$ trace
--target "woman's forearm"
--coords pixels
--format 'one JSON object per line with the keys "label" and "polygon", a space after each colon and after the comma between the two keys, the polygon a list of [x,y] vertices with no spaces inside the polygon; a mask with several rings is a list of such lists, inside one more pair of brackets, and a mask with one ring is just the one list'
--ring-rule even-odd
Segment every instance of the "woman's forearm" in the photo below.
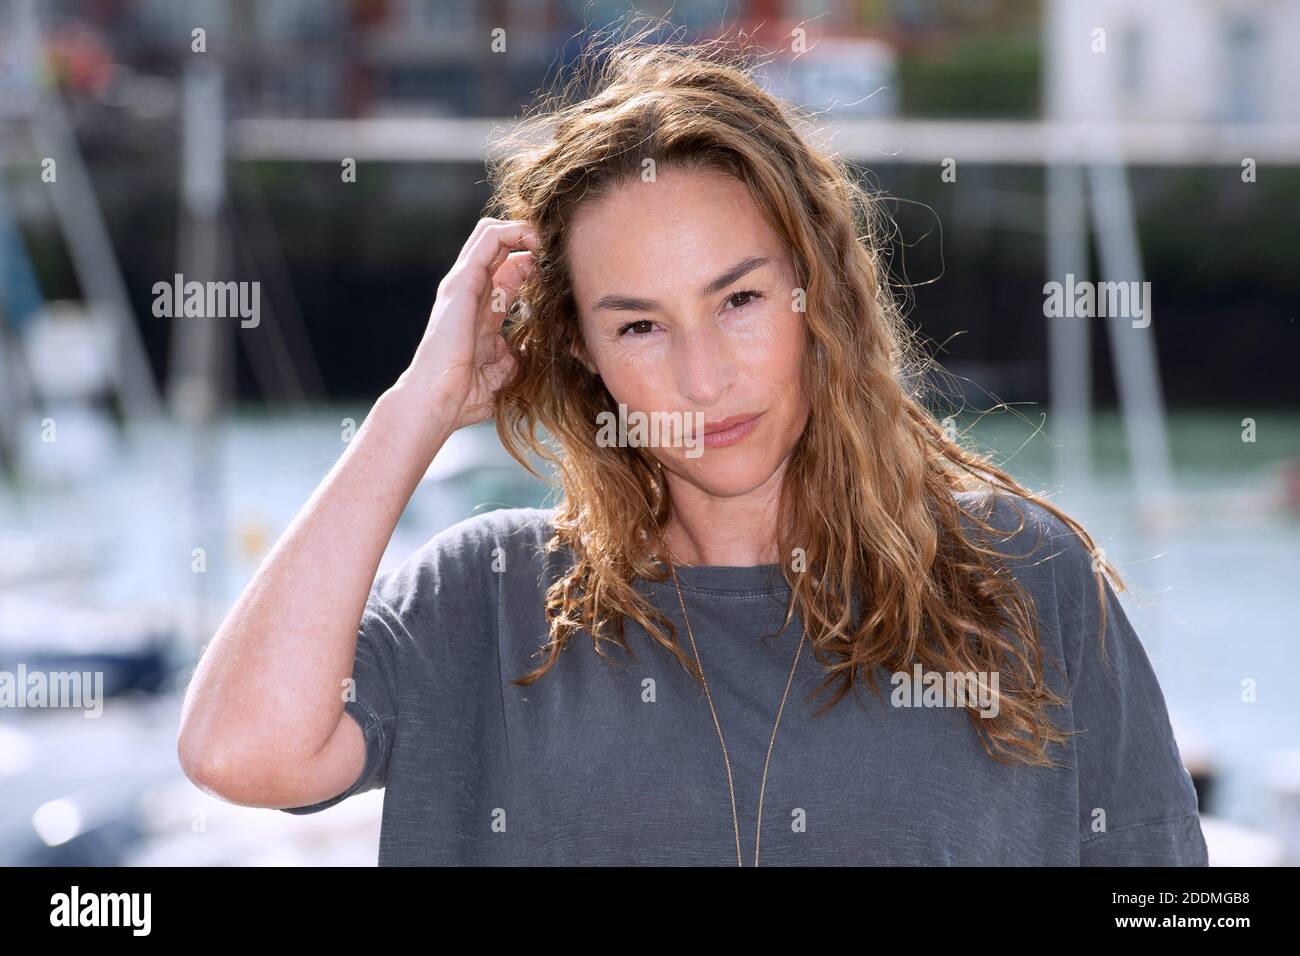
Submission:
{"label": "woman's forearm", "polygon": [[203,653],[186,694],[177,749],[187,773],[219,787],[252,791],[284,774],[297,777],[330,740],[344,713],[344,680],[352,675],[357,631],[378,566],[400,516],[427,467],[454,427],[451,404],[420,392],[421,386],[400,382],[381,396],[346,449],[263,561]]}
{"label": "woman's forearm", "polygon": [[412,492],[448,436],[459,428],[488,419],[493,414],[495,392],[518,365],[501,332],[507,310],[530,271],[538,236],[528,223],[482,218],[439,286],[425,331],[409,366],[375,404],[360,430],[263,562],[203,654],[186,694],[178,737],[178,756],[187,775],[201,786],[233,802],[271,806],[345,789],[364,766],[365,742],[359,728],[344,721],[344,682],[353,675],[358,628],[381,558]]}

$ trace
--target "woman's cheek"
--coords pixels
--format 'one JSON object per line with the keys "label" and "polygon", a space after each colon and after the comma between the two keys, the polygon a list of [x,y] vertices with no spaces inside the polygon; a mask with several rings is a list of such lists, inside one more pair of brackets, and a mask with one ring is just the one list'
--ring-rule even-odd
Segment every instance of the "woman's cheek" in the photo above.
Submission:
{"label": "woman's cheek", "polygon": [[761,315],[754,315],[737,327],[737,334],[747,350],[761,352],[765,363],[777,363],[788,357],[792,350],[796,350],[801,332],[800,315],[793,313],[788,314],[778,306],[764,310]]}
{"label": "woman's cheek", "polygon": [[606,387],[616,402],[626,404],[629,409],[652,409],[668,407],[672,393],[669,375],[660,356],[647,355],[618,357],[610,374],[605,377]]}

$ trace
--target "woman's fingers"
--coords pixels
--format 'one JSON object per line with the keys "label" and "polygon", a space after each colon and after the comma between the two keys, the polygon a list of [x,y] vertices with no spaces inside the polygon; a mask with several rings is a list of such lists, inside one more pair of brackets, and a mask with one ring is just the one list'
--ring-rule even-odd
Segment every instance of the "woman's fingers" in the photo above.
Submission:
{"label": "woman's fingers", "polygon": [[530,224],[519,221],[492,221],[485,224],[481,223],[453,270],[475,284],[475,288],[480,290],[491,283],[495,269],[511,252],[521,247],[527,250],[536,250],[538,241]]}
{"label": "woman's fingers", "polygon": [[477,245],[482,234],[486,228],[494,224],[502,224],[508,221],[489,217],[484,217],[479,219],[474,228],[466,239],[458,255],[457,259],[453,264],[452,269],[459,267],[468,259],[472,251]]}
{"label": "woman's fingers", "polygon": [[[536,248],[535,238],[527,234],[519,242],[512,242],[508,237],[497,240],[491,259],[487,267],[487,273],[494,276],[498,269],[510,254],[516,251],[517,247],[522,245],[527,252]],[[510,225],[510,223],[502,223],[502,225]],[[491,243],[490,237],[486,242]]]}
{"label": "woman's fingers", "polygon": [[531,251],[524,250],[509,253],[494,272],[493,280],[480,299],[480,316],[483,321],[483,331],[494,335],[500,330],[505,317],[516,297],[521,286],[531,272],[535,261]]}
{"label": "woman's fingers", "polygon": [[493,273],[493,289],[502,289],[506,310],[510,306],[523,283],[531,272],[535,262],[532,251],[525,250],[510,253]]}

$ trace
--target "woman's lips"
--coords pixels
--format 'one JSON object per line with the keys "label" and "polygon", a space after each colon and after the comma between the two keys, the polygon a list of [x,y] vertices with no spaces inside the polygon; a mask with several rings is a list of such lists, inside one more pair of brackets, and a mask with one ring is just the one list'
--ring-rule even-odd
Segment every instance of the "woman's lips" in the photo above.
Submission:
{"label": "woman's lips", "polygon": [[723,429],[715,431],[706,431],[703,437],[703,443],[705,447],[712,448],[725,447],[739,442],[752,431],[763,413],[760,413],[749,418],[729,424]]}

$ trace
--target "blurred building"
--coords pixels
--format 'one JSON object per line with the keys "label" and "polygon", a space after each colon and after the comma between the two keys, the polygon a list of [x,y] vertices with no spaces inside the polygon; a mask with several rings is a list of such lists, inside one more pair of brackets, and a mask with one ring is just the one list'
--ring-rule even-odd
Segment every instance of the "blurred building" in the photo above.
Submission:
{"label": "blurred building", "polygon": [[[1141,4],[1124,0],[1092,0],[1088,3],[1056,2],[1057,51],[1074,54],[1061,56],[1058,92],[1064,116],[1088,120],[1107,118],[1137,121],[1201,123],[1288,123],[1300,120],[1300,60],[1294,52],[1300,47],[1300,3],[1269,0],[1146,0]],[[1095,73],[1090,57],[1113,57],[1117,96],[1113,111],[1097,97]],[[1097,48],[1101,38],[1093,31],[1104,30],[1104,52]]]}
{"label": "blurred building", "polygon": [[[82,34],[105,38],[120,62],[138,70],[174,75],[190,53],[190,32],[199,26],[207,31],[209,53],[221,58],[229,76],[238,83],[235,115],[315,117],[399,116],[513,116],[553,70],[579,54],[583,30],[604,28],[628,12],[628,3],[605,0],[287,0],[261,4],[244,0],[99,0],[61,0],[50,7],[52,18],[79,22]],[[771,74],[775,89],[846,116],[892,113],[895,90],[890,44],[863,34],[863,22],[878,20],[887,3],[810,3],[805,0],[679,0],[673,3],[639,5],[644,14],[666,14],[690,36],[708,36],[730,23],[778,51]],[[808,44],[823,43],[816,57],[799,57],[790,34],[798,27]]]}

